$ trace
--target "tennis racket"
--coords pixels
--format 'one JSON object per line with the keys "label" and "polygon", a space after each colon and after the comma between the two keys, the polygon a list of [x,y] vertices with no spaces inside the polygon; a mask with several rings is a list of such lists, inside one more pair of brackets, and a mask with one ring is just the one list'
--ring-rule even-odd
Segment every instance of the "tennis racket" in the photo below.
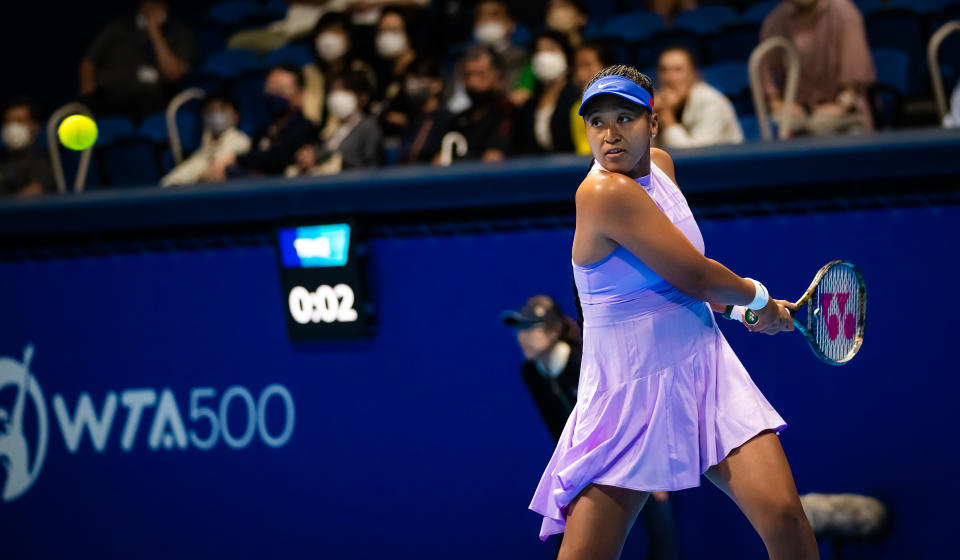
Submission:
{"label": "tennis racket", "polygon": [[[797,311],[791,311],[795,327],[807,340],[814,354],[827,364],[840,366],[847,363],[856,355],[862,344],[866,321],[866,291],[863,276],[853,263],[842,260],[835,260],[825,265],[818,271],[808,289],[796,303]],[[744,315],[744,322],[755,325],[759,318],[749,308]],[[795,315],[805,306],[805,319],[800,319]]]}

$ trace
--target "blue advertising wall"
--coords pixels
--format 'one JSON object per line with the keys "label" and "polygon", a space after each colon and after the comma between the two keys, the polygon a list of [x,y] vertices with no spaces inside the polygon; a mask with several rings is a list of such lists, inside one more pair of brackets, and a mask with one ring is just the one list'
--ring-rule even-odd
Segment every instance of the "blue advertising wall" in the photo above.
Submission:
{"label": "blue advertising wall", "polygon": [[[551,294],[571,312],[570,231],[564,228],[486,234],[373,239],[369,246],[370,291],[377,306],[378,333],[368,340],[295,344],[288,339],[274,246],[161,251],[0,263],[0,374],[0,406],[10,418],[17,391],[16,365],[32,344],[32,385],[42,390],[44,411],[27,398],[19,452],[13,439],[0,440],[0,455],[25,455],[33,484],[14,499],[0,500],[0,530],[5,558],[103,557],[476,558],[551,558],[556,546],[537,540],[541,517],[525,509],[554,446],[520,378],[521,356],[509,330],[498,323],[498,313],[537,293]],[[853,363],[837,369],[819,363],[798,334],[754,335],[727,321],[721,327],[762,391],[790,426],[780,435],[800,492],[857,492],[881,498],[894,514],[893,532],[885,542],[861,547],[866,557],[878,559],[947,557],[954,552],[953,505],[960,492],[953,468],[959,456],[951,430],[959,384],[953,350],[955,321],[949,307],[959,267],[954,257],[960,207],[945,206],[700,221],[710,257],[766,283],[775,297],[799,297],[819,265],[840,256],[857,262],[867,279],[870,311],[864,347]],[[730,500],[703,478],[703,486],[673,494],[683,558],[764,558],[762,542]],[[99,444],[84,430],[72,452],[58,415],[74,421],[87,394]],[[638,522],[622,558],[641,558],[645,536]],[[43,464],[35,463],[45,411],[48,436]],[[103,411],[112,399],[112,423]]]}

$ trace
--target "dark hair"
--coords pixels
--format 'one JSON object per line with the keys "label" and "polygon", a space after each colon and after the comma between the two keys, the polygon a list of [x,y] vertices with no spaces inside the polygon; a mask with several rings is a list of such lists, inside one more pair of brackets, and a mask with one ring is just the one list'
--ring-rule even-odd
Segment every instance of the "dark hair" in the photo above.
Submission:
{"label": "dark hair", "polygon": [[573,52],[569,40],[565,34],[557,31],[549,30],[545,30],[536,35],[533,42],[533,51],[535,51],[537,42],[541,39],[546,39],[555,43],[559,46],[563,52],[567,62],[568,68],[572,66]]}
{"label": "dark hair", "polygon": [[[583,323],[573,319],[565,314],[556,301],[548,297],[540,296],[547,300],[548,306],[547,312],[544,318],[544,326],[559,325],[560,329],[559,339],[572,345],[580,345],[582,342],[580,331]],[[579,306],[579,300],[577,300],[578,317],[582,312]]]}
{"label": "dark hair", "polygon": [[594,52],[603,67],[612,66],[615,62],[615,58],[612,50],[606,42],[599,40],[590,40],[581,44],[577,51],[586,50],[590,50]]}
{"label": "dark hair", "polygon": [[504,73],[504,65],[503,58],[490,46],[483,44],[474,44],[467,48],[462,59],[464,62],[477,60],[484,57],[489,57],[492,66],[502,77]]}
{"label": "dark hair", "polygon": [[17,95],[19,96],[12,97],[4,107],[3,112],[4,117],[9,110],[18,107],[26,107],[28,111],[30,119],[39,123],[41,119],[40,110],[38,104],[30,97],[23,95]]}
{"label": "dark hair", "polygon": [[697,58],[693,51],[686,46],[677,44],[669,46],[661,51],[660,56],[662,57],[663,54],[670,51],[678,51],[684,53],[688,58],[694,71],[698,69],[698,63]]}
{"label": "dark hair", "polygon": [[327,12],[319,19],[314,27],[312,34],[314,39],[322,32],[331,28],[338,27],[346,31],[349,36],[352,30],[352,24],[349,17],[345,14],[341,12]]}
{"label": "dark hair", "polygon": [[406,73],[407,76],[423,77],[438,79],[442,79],[443,75],[442,70],[437,60],[431,57],[420,55],[411,62],[407,68]]}
{"label": "dark hair", "polygon": [[358,97],[362,95],[372,95],[374,87],[369,78],[366,72],[355,70],[349,70],[334,79],[334,81],[340,81],[345,89],[356,93]]}
{"label": "dark hair", "polygon": [[231,106],[235,110],[239,111],[239,104],[235,96],[229,90],[219,90],[206,95],[203,101],[204,110],[210,104],[215,101],[219,101]]}
{"label": "dark hair", "polygon": [[291,64],[278,64],[270,67],[268,74],[277,71],[283,71],[294,75],[297,87],[302,90],[305,85],[305,80],[302,71],[298,66]]}

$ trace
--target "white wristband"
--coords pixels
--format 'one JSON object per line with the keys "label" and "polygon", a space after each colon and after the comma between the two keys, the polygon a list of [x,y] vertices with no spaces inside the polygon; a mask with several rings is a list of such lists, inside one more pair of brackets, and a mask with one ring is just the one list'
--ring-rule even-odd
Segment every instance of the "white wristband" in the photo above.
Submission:
{"label": "white wristband", "polygon": [[753,310],[759,310],[764,308],[767,304],[769,300],[769,294],[767,289],[759,282],[751,278],[745,278],[754,283],[755,289],[755,296],[753,300],[744,307]]}

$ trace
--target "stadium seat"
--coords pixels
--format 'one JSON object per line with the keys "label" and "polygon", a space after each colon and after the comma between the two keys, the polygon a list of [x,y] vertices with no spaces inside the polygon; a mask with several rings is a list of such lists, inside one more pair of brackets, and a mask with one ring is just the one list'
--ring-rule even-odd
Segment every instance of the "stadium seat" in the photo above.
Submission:
{"label": "stadium seat", "polygon": [[203,75],[214,76],[221,79],[233,78],[242,74],[262,68],[262,65],[256,53],[246,50],[232,50],[228,49],[219,52],[213,55],[206,60],[201,67],[199,73]]}
{"label": "stadium seat", "polygon": [[156,143],[166,142],[168,139],[168,131],[166,121],[165,113],[155,113],[144,118],[137,130],[137,135],[142,136]]}
{"label": "stadium seat", "polygon": [[313,51],[307,45],[299,44],[292,44],[276,49],[266,54],[263,60],[263,67],[270,67],[279,64],[292,64],[298,66],[303,66],[314,62]]}
{"label": "stadium seat", "polygon": [[109,183],[113,187],[126,187],[150,185],[156,185],[159,181],[159,167],[157,161],[154,144],[150,139],[140,136],[120,138],[103,150],[102,159],[105,174]]}
{"label": "stadium seat", "polygon": [[214,4],[207,13],[205,20],[227,27],[232,27],[238,25],[244,21],[261,13],[261,7],[259,3],[254,0],[231,0]]}
{"label": "stadium seat", "polygon": [[908,77],[908,94],[923,94],[929,91],[929,84],[927,79],[926,46],[927,36],[921,15],[913,10],[901,8],[892,8],[875,11],[866,17],[866,28],[868,40],[871,48],[889,48],[898,49],[908,54],[910,73]]}
{"label": "stadium seat", "polygon": [[278,20],[283,18],[286,14],[289,6],[285,0],[269,0],[261,10],[262,15],[272,20]]}
{"label": "stadium seat", "polygon": [[741,115],[738,119],[744,134],[745,141],[758,141],[762,139],[756,115]]}
{"label": "stadium seat", "polygon": [[877,75],[877,83],[889,86],[902,94],[906,94],[909,88],[908,79],[910,59],[907,53],[899,49],[883,48],[874,48],[871,52]]}
{"label": "stadium seat", "polygon": [[233,92],[239,106],[240,123],[239,128],[250,135],[257,134],[267,123],[267,116],[263,97],[264,73],[250,73],[234,81]]}
{"label": "stadium seat", "polygon": [[635,63],[638,67],[654,66],[658,64],[660,55],[666,48],[679,46],[686,48],[694,55],[696,65],[702,64],[703,58],[702,38],[697,32],[689,29],[666,29],[655,32],[650,41],[634,43]]}
{"label": "stadium seat", "polygon": [[123,116],[105,116],[96,118],[98,132],[96,144],[99,146],[108,146],[119,138],[134,135],[135,129],[131,119]]}
{"label": "stadium seat", "polygon": [[705,56],[704,64],[712,64],[727,61],[747,61],[754,48],[758,45],[761,25],[759,22],[739,21],[725,27],[720,32],[710,35],[706,40]]}
{"label": "stadium seat", "polygon": [[743,13],[738,16],[737,21],[743,23],[753,23],[757,24],[762,23],[766,17],[781,0],[767,0],[752,4],[746,8]]}
{"label": "stadium seat", "polygon": [[701,7],[686,11],[679,14],[676,18],[674,23],[674,27],[680,29],[690,29],[702,34],[714,33],[723,27],[734,22],[738,19],[738,14],[732,7],[719,5]]}
{"label": "stadium seat", "polygon": [[646,11],[638,10],[613,17],[602,26],[600,34],[604,36],[617,37],[630,41],[636,41],[649,40],[656,31],[664,28],[664,21],[659,15]]}
{"label": "stadium seat", "polygon": [[737,114],[751,114],[755,112],[751,97],[747,62],[723,62],[701,69],[701,75],[704,81],[717,89],[731,100],[733,104]]}

